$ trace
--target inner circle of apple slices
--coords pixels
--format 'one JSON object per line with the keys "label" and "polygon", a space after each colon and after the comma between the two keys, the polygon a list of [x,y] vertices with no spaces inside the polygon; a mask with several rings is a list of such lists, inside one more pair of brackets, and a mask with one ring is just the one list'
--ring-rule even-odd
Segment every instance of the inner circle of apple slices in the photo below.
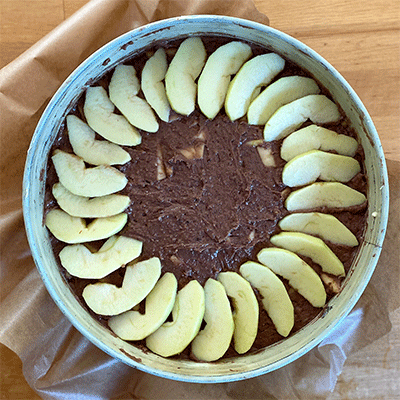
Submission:
{"label": "inner circle of apple slices", "polygon": [[[52,158],[60,182],[53,186],[53,193],[61,209],[51,210],[46,217],[46,225],[56,238],[68,244],[60,253],[61,264],[71,275],[86,279],[101,279],[120,268],[126,268],[122,288],[102,281],[84,287],[83,297],[88,307],[97,314],[111,316],[108,327],[125,341],[146,340],[147,347],[156,354],[166,357],[178,354],[191,344],[192,356],[201,361],[215,361],[224,356],[233,338],[233,347],[239,355],[250,351],[257,336],[259,308],[254,288],[260,293],[262,303],[280,335],[285,338],[291,333],[294,323],[293,305],[280,277],[284,279],[316,308],[324,307],[326,300],[325,284],[330,285],[329,274],[344,276],[344,267],[323,240],[348,246],[358,246],[356,236],[332,215],[312,212],[298,212],[320,207],[343,208],[361,204],[366,201],[365,196],[340,182],[348,182],[361,170],[360,165],[354,158],[358,144],[356,140],[316,125],[338,121],[340,114],[338,106],[320,91],[318,84],[311,78],[297,76],[279,77],[286,61],[274,52],[253,57],[250,45],[234,41],[220,47],[207,57],[201,38],[193,37],[182,41],[168,66],[165,49],[159,48],[149,59],[141,72],[141,83],[133,66],[123,65],[115,67],[108,90],[96,85],[87,89],[83,109],[86,122],[70,114],[66,119],[69,138],[74,154],[56,150]],[[130,154],[121,146],[137,146],[142,140],[139,130],[156,133],[160,127],[157,118],[168,123],[171,110],[182,115],[190,115],[196,105],[196,99],[201,112],[209,119],[213,119],[223,107],[229,118],[234,121],[247,115],[248,124],[264,125],[264,142],[284,139],[280,156],[286,161],[282,175],[283,183],[289,187],[304,187],[291,191],[284,205],[290,213],[278,223],[282,233],[273,236],[270,243],[277,247],[262,249],[257,256],[258,262],[249,261],[242,264],[237,272],[225,271],[206,281],[204,288],[194,279],[179,290],[176,278],[171,272],[163,273],[159,258],[138,261],[144,244],[137,240],[115,235],[126,225],[129,197],[118,194],[126,185],[128,179],[115,166],[130,162]],[[270,150],[256,147],[266,168],[276,168]],[[300,256],[309,257],[321,266],[324,273],[321,277]],[[106,241],[96,253],[83,244],[100,239]],[[200,152],[182,152],[183,156],[203,158],[204,143]],[[145,314],[135,308],[142,300],[145,304]],[[315,124],[296,131],[308,119]],[[107,140],[96,140],[96,133]],[[334,182],[316,182],[317,178]],[[88,223],[85,218],[95,219]]]}

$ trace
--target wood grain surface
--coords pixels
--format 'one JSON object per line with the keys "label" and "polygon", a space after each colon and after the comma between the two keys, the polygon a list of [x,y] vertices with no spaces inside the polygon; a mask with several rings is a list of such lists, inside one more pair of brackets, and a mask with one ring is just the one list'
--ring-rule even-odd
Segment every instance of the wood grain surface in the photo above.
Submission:
{"label": "wood grain surface", "polygon": [[[370,113],[380,136],[387,160],[400,161],[400,2],[396,0],[332,0],[328,2],[323,0],[254,0],[258,9],[269,17],[271,26],[300,40],[319,53],[339,71],[356,91]],[[334,391],[328,399],[393,399],[393,382],[397,381],[398,389],[400,377],[394,375],[399,373],[400,345],[400,314],[398,309],[391,314],[393,328],[389,335],[382,339],[380,345],[365,349],[355,354],[347,361]],[[0,0],[0,67],[5,66],[85,4],[88,0]],[[11,351],[1,344],[0,349],[0,366],[1,376],[0,399],[40,399],[23,379],[20,359]]]}

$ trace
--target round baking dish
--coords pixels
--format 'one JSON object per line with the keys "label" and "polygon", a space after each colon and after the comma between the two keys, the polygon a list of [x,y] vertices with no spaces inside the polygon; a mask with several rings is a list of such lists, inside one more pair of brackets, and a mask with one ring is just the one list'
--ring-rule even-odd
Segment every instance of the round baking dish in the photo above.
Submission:
{"label": "round baking dish", "polygon": [[[351,87],[333,67],[307,46],[287,35],[267,26],[242,19],[222,16],[185,16],[152,23],[122,35],[100,49],[79,66],[66,80],[55,94],[41,117],[33,137],[27,156],[23,186],[23,208],[27,234],[34,260],[48,291],[58,306],[75,327],[94,344],[110,355],[133,367],[161,377],[189,382],[214,383],[246,379],[270,372],[295,360],[315,346],[334,329],[351,310],[363,292],[376,266],[385,234],[388,214],[388,180],[384,156],[377,132],[364,106]],[[208,34],[227,36],[260,44],[294,62],[311,73],[317,81],[327,88],[350,119],[365,153],[365,168],[368,179],[368,218],[364,241],[338,295],[331,299],[325,308],[324,314],[290,337],[264,349],[258,353],[207,363],[163,358],[150,352],[146,352],[118,338],[92,318],[75,297],[61,275],[50,244],[49,235],[43,221],[45,174],[49,151],[62,122],[71,107],[88,85],[113,67],[156,41],[174,39],[187,36]]]}

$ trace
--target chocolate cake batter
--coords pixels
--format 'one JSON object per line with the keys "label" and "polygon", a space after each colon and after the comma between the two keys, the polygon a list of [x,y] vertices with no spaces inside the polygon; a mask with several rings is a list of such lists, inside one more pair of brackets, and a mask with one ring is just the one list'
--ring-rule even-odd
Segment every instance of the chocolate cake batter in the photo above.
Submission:
{"label": "chocolate cake batter", "polygon": [[[159,120],[160,128],[157,133],[148,133],[141,131],[142,143],[135,147],[123,147],[130,153],[132,161],[118,168],[128,177],[128,184],[121,193],[129,195],[131,203],[127,210],[128,222],[120,234],[144,241],[142,259],[147,259],[154,256],[161,258],[162,272],[173,272],[178,280],[180,289],[193,278],[203,285],[208,278],[216,278],[220,271],[238,271],[241,264],[249,260],[257,260],[256,255],[262,248],[270,246],[269,237],[279,232],[278,222],[288,213],[283,204],[291,189],[282,184],[282,170],[285,163],[279,156],[281,142],[262,143],[263,127],[248,125],[244,119],[232,123],[222,110],[213,120],[209,120],[197,110],[187,117],[174,114],[169,124]],[[343,222],[361,242],[366,220],[366,204],[348,210],[317,210],[324,212],[329,212]],[[313,307],[284,281],[294,306],[295,324],[291,335],[320,314],[321,310]],[[260,303],[260,314],[258,335],[251,351],[256,351],[282,339],[261,304],[261,298],[256,290]],[[348,270],[358,249],[327,243]],[[81,293],[86,285],[96,281],[80,279],[71,276],[59,265],[71,288],[85,306]],[[47,176],[46,211],[57,206],[51,194],[51,187],[58,179],[50,161]],[[366,180],[362,166],[362,170],[348,185],[366,195]],[[275,165],[270,167],[264,166],[257,149],[257,145],[270,149]],[[338,132],[354,136],[354,132],[348,128],[348,121],[343,117],[338,123],[324,126]],[[71,151],[64,126],[53,147]],[[217,38],[203,40],[209,53],[230,39]],[[286,75],[305,75],[304,71],[288,62],[285,70],[276,79]],[[101,280],[120,285],[124,275],[123,268]],[[139,75],[146,58],[143,54],[131,61]],[[84,119],[81,99],[71,112]],[[65,244],[52,238],[56,256]],[[322,269],[309,259],[301,257],[320,274]],[[362,164],[363,156],[360,146],[355,158]],[[224,357],[237,356],[232,345]],[[109,75],[97,83],[107,87]],[[107,318],[95,315],[88,310],[99,321],[106,324]],[[188,350],[178,357],[191,357]],[[266,51],[254,47],[254,54]],[[328,299],[333,295],[327,286]],[[94,243],[98,247],[103,243]]]}

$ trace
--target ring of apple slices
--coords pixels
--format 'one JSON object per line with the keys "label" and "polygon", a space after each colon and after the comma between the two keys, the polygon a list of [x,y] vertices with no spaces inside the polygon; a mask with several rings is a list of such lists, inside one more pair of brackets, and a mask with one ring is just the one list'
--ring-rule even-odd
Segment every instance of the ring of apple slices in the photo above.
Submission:
{"label": "ring of apple slices", "polygon": [[[60,253],[61,264],[70,275],[85,279],[102,279],[114,271],[125,268],[122,287],[102,282],[87,285],[82,293],[88,307],[97,314],[111,316],[108,323],[111,330],[122,339],[130,341],[146,340],[147,347],[156,354],[166,357],[178,354],[191,344],[193,358],[202,361],[215,361],[223,357],[231,343],[239,355],[250,351],[257,336],[260,309],[255,290],[261,295],[260,303],[282,337],[289,336],[295,323],[293,305],[281,277],[316,308],[324,307],[326,300],[326,287],[338,284],[333,278],[345,275],[344,266],[324,241],[353,247],[358,245],[357,237],[333,215],[312,211],[321,207],[331,209],[344,208],[365,203],[365,196],[346,185],[362,168],[354,158],[358,145],[355,139],[317,125],[337,121],[341,118],[338,106],[321,92],[317,83],[311,78],[296,76],[279,77],[286,61],[274,52],[253,57],[250,45],[233,41],[220,47],[207,58],[202,39],[194,37],[183,40],[169,66],[165,50],[160,47],[147,61],[142,71],[140,81],[133,66],[121,65],[114,69],[108,91],[99,85],[87,88],[84,108],[85,122],[72,114],[66,117],[68,135],[74,155],[57,149],[51,157],[59,180],[53,187],[53,194],[61,209],[54,209],[47,214],[45,224],[54,236],[67,244]],[[282,140],[281,157],[286,162],[282,175],[283,183],[291,189],[284,206],[290,213],[278,223],[281,231],[270,239],[273,246],[262,250],[257,254],[257,261],[247,261],[239,267],[239,272],[225,271],[207,280],[204,288],[194,279],[179,290],[176,278],[171,272],[163,273],[159,258],[140,260],[143,242],[118,235],[126,223],[129,198],[118,193],[125,187],[128,178],[113,166],[126,164],[132,158],[121,146],[138,146],[142,140],[139,130],[157,133],[159,126],[157,118],[168,123],[171,110],[186,116],[194,110],[196,98],[200,111],[211,120],[223,109],[232,121],[246,116],[248,124],[264,125],[264,142]],[[266,168],[275,168],[275,163],[268,149],[255,146]],[[321,267],[323,274],[319,275],[300,257],[308,257]],[[95,252],[84,244],[101,239],[107,241]],[[145,314],[140,313],[136,308],[141,301],[145,302]],[[311,120],[313,124],[298,130],[306,120]],[[204,145],[195,157],[202,158]],[[96,134],[106,139],[97,141]]]}

